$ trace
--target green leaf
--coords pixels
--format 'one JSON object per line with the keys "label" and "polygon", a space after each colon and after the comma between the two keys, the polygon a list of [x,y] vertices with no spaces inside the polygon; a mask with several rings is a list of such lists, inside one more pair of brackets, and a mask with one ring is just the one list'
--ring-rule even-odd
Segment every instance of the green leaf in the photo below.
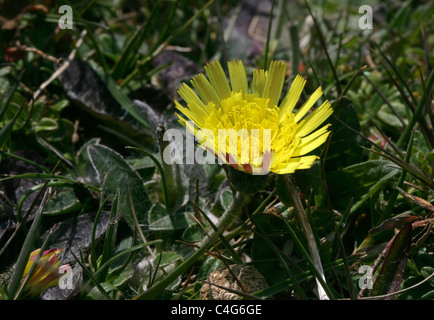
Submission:
{"label": "green leaf", "polygon": [[46,117],[39,120],[35,128],[35,132],[37,132],[49,142],[57,142],[64,141],[70,143],[74,129],[74,124],[70,120],[62,118],[58,119],[46,118]]}
{"label": "green leaf", "polygon": [[221,204],[225,210],[229,207],[233,200],[233,194],[230,189],[226,189],[221,192],[220,199]]}
{"label": "green leaf", "polygon": [[125,255],[131,254],[133,252],[137,250],[144,249],[145,247],[161,243],[163,241],[159,240],[154,240],[131,247],[120,252],[111,257],[102,265],[99,268],[92,277],[91,281],[95,283],[96,279],[94,278],[99,277],[99,275],[107,270],[110,266],[121,258]]}
{"label": "green leaf", "polygon": [[151,158],[147,157],[142,157],[144,158],[134,159],[128,159],[128,163],[132,165],[133,168],[137,171],[144,181],[152,180],[152,178],[156,171],[156,165]]}
{"label": "green leaf", "polygon": [[40,120],[35,128],[35,132],[48,131],[53,131],[58,129],[59,127],[57,120],[55,119],[45,117]]}
{"label": "green leaf", "polygon": [[126,75],[124,74],[129,71],[136,62],[138,58],[138,52],[143,43],[146,36],[146,32],[145,25],[141,25],[129,38],[127,38],[124,44],[123,49],[110,73],[114,79],[118,79]]}
{"label": "green leaf", "polygon": [[[88,300],[106,300],[107,296],[102,293],[100,288],[94,286],[86,296],[85,299]],[[104,291],[108,294],[109,294],[113,291],[117,291],[118,289],[117,287],[110,283],[106,282],[101,282],[100,285]]]}
{"label": "green leaf", "polygon": [[[408,255],[410,251],[412,236],[412,227],[411,223],[408,223],[399,231],[389,243],[386,248],[387,252],[380,271],[375,280],[370,296],[374,296],[388,294],[398,290],[403,278],[403,276],[407,262]],[[394,297],[388,297],[387,301]]]}
{"label": "green leaf", "polygon": [[88,151],[88,147],[91,145],[98,145],[100,141],[100,138],[95,138],[86,142],[80,149],[77,154],[76,159],[76,164],[75,168],[77,173],[83,180],[92,185],[98,185],[99,183],[95,174],[95,170],[91,162]]}
{"label": "green leaf", "polygon": [[184,231],[181,237],[183,241],[189,242],[193,242],[192,243],[201,241],[206,235],[206,234],[203,229],[204,227],[208,233],[209,232],[213,229],[208,225],[203,222],[202,221],[202,225],[195,223],[191,225],[187,228]]}
{"label": "green leaf", "polygon": [[[269,284],[273,284],[282,281],[288,277],[288,274],[284,268],[280,265],[280,261],[276,257],[276,255],[270,247],[270,243],[268,242],[259,235],[255,235],[251,250],[251,255],[254,267],[263,274]],[[269,237],[273,245],[280,250],[282,250],[285,244],[290,239],[286,233],[286,229],[282,219],[268,214],[258,214],[254,216],[255,225],[259,225]]]}
{"label": "green leaf", "polygon": [[201,265],[199,270],[197,274],[197,278],[202,280],[207,279],[209,274],[215,271],[221,266],[223,265],[223,261],[212,256],[208,256]]}
{"label": "green leaf", "polygon": [[[377,116],[381,121],[387,125],[397,129],[400,129],[404,127],[404,126],[400,120],[390,109],[387,105],[383,105],[378,112]],[[392,104],[396,111],[401,115],[405,113],[406,109],[404,104],[397,102],[392,103]]]}
{"label": "green leaf", "polygon": [[161,260],[160,257],[157,258],[153,260],[154,267],[159,267],[163,268],[172,265],[176,265],[180,263],[178,262],[183,261],[183,260],[182,256],[175,252],[162,252],[161,255]]}
{"label": "green leaf", "polygon": [[51,216],[68,214],[73,212],[77,212],[81,206],[80,202],[75,195],[73,189],[69,188],[60,191],[53,197],[48,201],[44,209],[43,214],[46,215],[53,215]]}
{"label": "green leaf", "polygon": [[[1,107],[0,112],[0,120],[3,121],[3,117],[5,112],[6,112],[8,106],[14,97],[16,97],[15,93],[22,76],[23,76],[24,70],[18,75],[18,76],[13,87],[10,91],[4,102]],[[4,77],[9,70],[5,67],[1,67],[3,68],[0,68],[0,75],[1,73],[0,81],[4,79]],[[9,84],[7,81],[3,81],[8,84],[4,86],[6,87],[4,88],[0,88],[3,89],[6,91]],[[0,101],[2,100],[4,99],[0,99]],[[18,103],[21,104],[23,103]]]}
{"label": "green leaf", "polygon": [[288,207],[292,207],[293,206],[291,197],[290,196],[285,185],[283,178],[281,175],[277,175],[276,180],[276,192],[278,196],[280,201],[286,206]]}
{"label": "green leaf", "polygon": [[[165,205],[166,203],[166,208],[170,206],[169,202],[170,202],[169,196],[168,185],[166,178],[166,174],[164,168],[166,168],[166,166],[164,166],[164,161],[162,165],[157,158],[152,154],[145,150],[139,148],[131,147],[126,147],[128,148],[139,151],[145,154],[152,160],[155,165],[159,170],[161,176],[161,180],[164,197]],[[168,180],[171,181],[171,179]]]}
{"label": "green leaf", "polygon": [[331,172],[326,175],[328,184],[329,192],[334,206],[344,209],[351,199],[354,199],[354,204],[351,210],[352,213],[356,210],[378,191],[396,175],[400,172],[398,169],[394,168],[393,163],[389,161],[379,160],[372,160],[350,166],[338,171]]}
{"label": "green leaf", "polygon": [[430,301],[434,300],[434,290],[433,290],[429,292],[428,292],[419,298],[422,300],[432,300]]}
{"label": "green leaf", "polygon": [[158,231],[171,231],[183,229],[187,228],[195,222],[189,215],[188,212],[174,212],[176,213],[167,212],[166,208],[160,203],[155,203],[151,208],[149,214],[149,230]]}
{"label": "green leaf", "polygon": [[50,106],[50,109],[54,111],[59,113],[70,104],[70,101],[66,99],[63,99],[59,101]]}
{"label": "green leaf", "polygon": [[21,129],[25,124],[29,114],[29,110],[23,109],[20,112],[20,106],[25,104],[26,100],[20,93],[16,92],[12,97],[3,114],[1,119],[0,117],[0,127],[5,127],[14,117],[19,111],[20,113],[15,121],[12,131],[16,131]]}
{"label": "green leaf", "polygon": [[134,215],[136,215],[139,222],[143,222],[150,206],[150,202],[141,178],[135,170],[124,160],[122,156],[113,150],[105,146],[96,144],[91,144],[87,146],[88,156],[97,175],[97,180],[102,188],[105,196],[113,196],[119,188],[120,194],[119,198],[121,214],[132,230],[136,229],[136,223]]}
{"label": "green leaf", "polygon": [[129,264],[113,279],[112,284],[117,287],[120,287],[127,283],[133,276],[134,274],[133,266],[130,264]]}
{"label": "green leaf", "polygon": [[327,156],[325,163],[325,168],[326,172],[332,171],[352,165],[360,162],[363,154],[363,150],[360,146],[362,142],[361,138],[354,132],[345,126],[346,125],[359,132],[361,129],[358,114],[354,105],[350,99],[344,96],[332,103],[334,111],[330,119],[332,136],[330,145],[328,149]]}

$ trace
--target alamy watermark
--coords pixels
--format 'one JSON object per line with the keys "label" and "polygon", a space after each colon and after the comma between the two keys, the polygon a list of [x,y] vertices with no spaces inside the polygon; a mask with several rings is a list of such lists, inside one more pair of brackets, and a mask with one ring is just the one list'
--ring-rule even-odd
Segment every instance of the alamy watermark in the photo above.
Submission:
{"label": "alamy watermark", "polygon": [[[200,130],[201,142],[205,142],[210,148],[195,148],[195,139],[187,128],[194,128],[194,122],[188,121],[186,125],[185,134],[179,129],[173,128],[166,130],[163,136],[163,140],[169,142],[162,152],[162,160],[167,164],[181,164],[185,160],[185,164],[215,164],[216,160],[220,164],[227,164],[235,166],[239,165],[249,167],[253,175],[264,175],[270,173],[271,161],[271,129],[253,129],[249,130],[245,129],[217,129],[217,137],[214,131],[205,128]],[[260,148],[261,143],[260,134],[262,132],[262,148]],[[255,164],[252,168],[251,163],[252,159]],[[184,135],[186,140],[184,149]],[[217,145],[217,150],[214,149]]]}
{"label": "alamy watermark", "polygon": [[358,24],[360,29],[364,30],[367,29],[373,29],[373,11],[371,6],[367,5],[361,5],[359,9],[359,14],[363,14],[364,15],[360,17],[359,20]]}
{"label": "alamy watermark", "polygon": [[359,278],[358,285],[360,289],[368,289],[370,289],[369,290],[373,288],[373,278],[372,280],[373,273],[373,269],[371,266],[367,265],[361,265],[358,270],[358,273],[363,275]]}
{"label": "alamy watermark", "polygon": [[63,14],[60,18],[58,22],[58,25],[60,29],[73,29],[73,11],[70,5],[63,5],[59,7],[58,13]]}
{"label": "alamy watermark", "polygon": [[[373,11],[371,5],[363,5],[359,7],[358,14],[364,14],[360,17],[358,22],[359,28],[363,30],[368,29],[373,29]],[[71,6],[67,5],[63,5],[59,7],[58,13],[62,14],[58,22],[59,28],[62,29],[73,29],[73,11]]]}
{"label": "alamy watermark", "polygon": [[73,279],[74,275],[73,271],[70,265],[64,265],[59,268],[59,274],[63,274],[62,275],[59,279],[58,285],[60,289],[64,290],[67,289],[71,290],[75,288]]}

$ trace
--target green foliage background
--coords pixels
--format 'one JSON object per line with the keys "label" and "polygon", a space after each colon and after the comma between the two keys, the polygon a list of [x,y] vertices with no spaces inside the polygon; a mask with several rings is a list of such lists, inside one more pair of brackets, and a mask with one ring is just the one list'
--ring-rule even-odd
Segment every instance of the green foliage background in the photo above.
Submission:
{"label": "green foliage background", "polygon": [[[282,59],[289,65],[284,91],[298,72],[307,79],[302,101],[320,85],[334,109],[331,139],[317,152],[322,158],[310,169],[293,174],[318,245],[325,273],[325,284],[333,299],[364,299],[388,294],[395,299],[430,299],[434,298],[433,255],[434,144],[432,95],[434,55],[433,1],[271,1],[105,1],[56,1],[10,5],[11,1],[1,1],[0,60],[0,266],[2,299],[25,299],[20,289],[22,272],[31,251],[38,248],[65,248],[62,260],[75,268],[78,289],[65,292],[53,287],[38,299],[200,299],[200,289],[213,271],[236,263],[256,267],[270,287],[256,292],[237,292],[246,299],[315,299],[315,273],[306,253],[307,244],[283,178],[269,175],[264,186],[241,202],[235,196],[226,172],[218,165],[164,164],[160,153],[167,143],[161,139],[165,129],[180,128],[173,114],[178,85],[200,72],[208,61],[242,59],[250,77],[254,68],[265,68],[271,60]],[[372,290],[360,292],[360,265],[377,266]],[[73,8],[73,29],[60,29],[58,7],[65,3]],[[360,5],[370,5],[373,10],[373,29],[359,29]],[[212,233],[221,218],[235,208],[241,211],[229,228]],[[72,63],[67,70],[59,72],[65,63]],[[76,60],[67,60],[72,52]]]}

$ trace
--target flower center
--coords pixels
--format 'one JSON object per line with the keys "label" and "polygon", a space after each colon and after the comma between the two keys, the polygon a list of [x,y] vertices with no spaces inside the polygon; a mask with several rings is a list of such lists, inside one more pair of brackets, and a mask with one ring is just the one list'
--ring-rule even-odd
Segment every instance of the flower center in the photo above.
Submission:
{"label": "flower center", "polygon": [[[241,164],[249,163],[258,166],[262,165],[262,157],[264,152],[293,151],[294,148],[293,139],[296,127],[292,114],[289,116],[293,119],[288,119],[284,122],[284,126],[279,124],[278,118],[280,109],[276,106],[269,106],[269,99],[262,98],[252,94],[232,93],[230,97],[222,100],[220,108],[210,108],[213,110],[206,120],[204,128],[211,130],[216,138],[215,145],[215,150],[219,150],[219,154],[224,153]],[[226,145],[226,150],[219,149],[219,144]]]}

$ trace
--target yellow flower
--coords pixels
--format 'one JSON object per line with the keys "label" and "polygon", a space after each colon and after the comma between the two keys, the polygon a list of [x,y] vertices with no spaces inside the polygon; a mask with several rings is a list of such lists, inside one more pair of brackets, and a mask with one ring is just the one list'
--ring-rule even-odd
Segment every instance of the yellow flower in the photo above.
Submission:
{"label": "yellow flower", "polygon": [[[27,283],[24,290],[28,296],[39,296],[43,292],[50,287],[58,285],[58,282],[62,275],[59,271],[59,267],[60,263],[59,256],[63,249],[50,249],[45,251],[44,251],[33,271],[28,282]],[[31,253],[24,272],[23,277],[23,281],[25,280],[36,258],[39,253],[40,249],[37,249]]]}
{"label": "yellow flower", "polygon": [[320,86],[295,113],[293,112],[306,82],[300,74],[296,76],[288,92],[279,105],[287,67],[286,63],[279,61],[272,61],[269,70],[254,69],[253,78],[249,89],[246,73],[242,61],[228,61],[230,85],[220,63],[216,61],[208,64],[205,68],[209,81],[202,73],[190,80],[194,90],[185,83],[180,86],[178,93],[188,105],[184,107],[175,100],[176,107],[187,119],[176,113],[180,123],[196,136],[202,148],[214,154],[221,163],[228,164],[241,171],[254,174],[264,174],[270,171],[279,174],[293,173],[296,169],[309,169],[318,157],[309,153],[326,141],[329,134],[328,125],[318,128],[333,112],[330,102],[326,101],[312,112],[307,114],[323,93]]}

